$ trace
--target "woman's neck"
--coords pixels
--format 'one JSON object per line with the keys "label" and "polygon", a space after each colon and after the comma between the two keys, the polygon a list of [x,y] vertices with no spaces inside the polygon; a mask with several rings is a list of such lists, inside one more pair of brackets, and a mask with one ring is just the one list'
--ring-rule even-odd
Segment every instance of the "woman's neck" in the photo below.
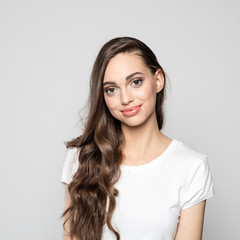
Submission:
{"label": "woman's neck", "polygon": [[151,119],[136,127],[132,127],[122,124],[122,129],[125,139],[123,149],[123,159],[122,163],[126,165],[139,165],[143,164],[147,161],[151,160],[160,155],[167,147],[172,140],[160,132],[158,126],[156,116],[153,115]]}

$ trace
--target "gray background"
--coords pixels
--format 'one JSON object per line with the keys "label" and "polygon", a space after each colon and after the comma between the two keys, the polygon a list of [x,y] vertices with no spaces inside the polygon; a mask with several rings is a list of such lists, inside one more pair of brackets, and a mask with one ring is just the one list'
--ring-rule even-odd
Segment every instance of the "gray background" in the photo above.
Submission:
{"label": "gray background", "polygon": [[198,151],[208,155],[215,186],[216,196],[208,200],[206,208],[203,239],[218,240],[239,240],[239,218],[240,214],[239,203],[239,132],[239,79],[240,27],[239,1],[230,0],[168,1],[69,1],[55,0],[23,1],[0,0],[0,81],[0,144],[1,148],[0,159],[0,239],[9,240],[44,240],[62,239],[62,222],[59,218],[62,212],[64,203],[64,187],[60,182],[62,167],[65,155],[64,141],[80,135],[78,121],[79,111],[87,99],[89,75],[95,58],[102,44],[116,36],[130,36],[142,39],[156,54],[160,63],[168,74],[166,108],[166,124],[163,132],[170,137],[179,139]]}

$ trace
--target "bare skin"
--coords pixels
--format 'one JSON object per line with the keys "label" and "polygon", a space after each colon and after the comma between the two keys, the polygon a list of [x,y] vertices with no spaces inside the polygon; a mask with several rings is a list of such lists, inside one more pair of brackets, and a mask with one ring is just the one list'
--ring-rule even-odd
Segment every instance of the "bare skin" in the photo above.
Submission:
{"label": "bare skin", "polygon": [[[105,86],[105,101],[109,109],[113,116],[122,122],[122,129],[125,139],[125,144],[123,148],[123,152],[124,156],[122,162],[125,165],[141,165],[154,159],[164,152],[171,142],[171,139],[160,132],[158,127],[155,110],[156,98],[156,94],[162,90],[164,85],[164,78],[161,71],[159,69],[153,75],[147,66],[143,62],[141,58],[133,53],[129,54],[117,54],[109,63],[106,70],[103,82]],[[141,105],[141,109],[139,113],[133,116],[125,116],[121,110],[138,105]],[[139,73],[130,78],[126,81],[127,78],[136,72]]]}
{"label": "bare skin", "polygon": [[206,200],[203,201],[191,207],[185,209],[181,211],[181,213],[177,230],[174,240],[201,240],[202,238],[203,227],[204,221],[204,217],[206,202]]}

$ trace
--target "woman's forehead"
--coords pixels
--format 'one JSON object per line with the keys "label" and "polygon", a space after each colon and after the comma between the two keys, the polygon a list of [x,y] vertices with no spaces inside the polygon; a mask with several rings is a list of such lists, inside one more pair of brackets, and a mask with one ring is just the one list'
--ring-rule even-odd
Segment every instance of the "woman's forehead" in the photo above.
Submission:
{"label": "woman's forehead", "polygon": [[115,78],[126,78],[130,75],[137,72],[144,73],[148,72],[148,67],[144,64],[143,60],[139,55],[131,53],[120,53],[112,58],[109,62],[106,69],[104,76],[104,80],[102,81],[112,81],[117,79]]}

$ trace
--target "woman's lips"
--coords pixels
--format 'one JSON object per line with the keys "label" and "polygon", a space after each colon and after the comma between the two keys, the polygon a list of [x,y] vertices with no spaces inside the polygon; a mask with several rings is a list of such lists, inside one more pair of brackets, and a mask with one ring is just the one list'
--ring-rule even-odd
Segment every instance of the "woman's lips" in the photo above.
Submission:
{"label": "woman's lips", "polygon": [[134,116],[135,115],[140,111],[141,105],[137,105],[139,106],[130,107],[132,108],[127,108],[121,111],[123,115],[129,117],[130,116]]}

